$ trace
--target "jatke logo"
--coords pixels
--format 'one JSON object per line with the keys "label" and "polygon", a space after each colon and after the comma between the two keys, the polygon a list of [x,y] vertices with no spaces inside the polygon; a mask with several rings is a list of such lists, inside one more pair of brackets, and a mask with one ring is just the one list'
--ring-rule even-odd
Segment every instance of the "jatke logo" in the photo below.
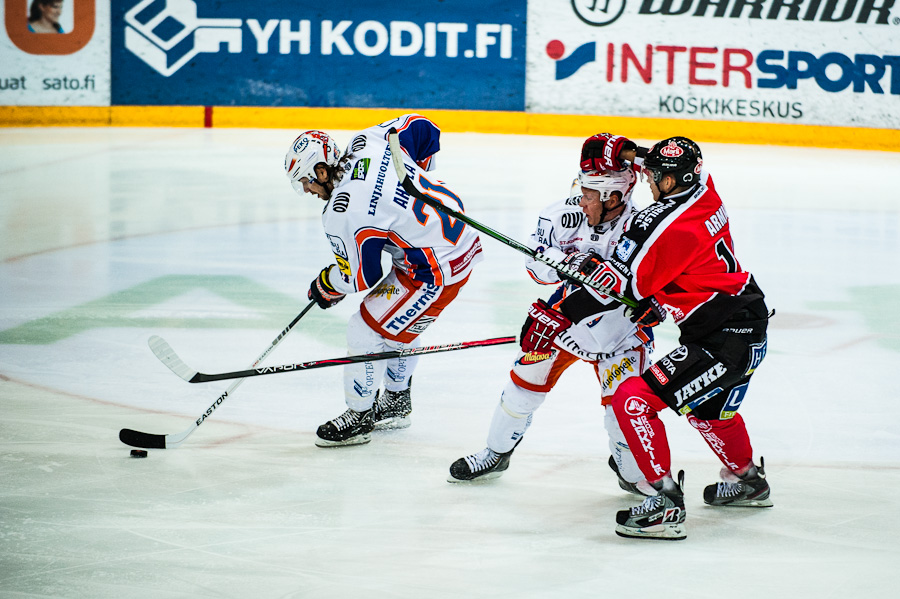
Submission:
{"label": "jatke logo", "polygon": [[217,53],[220,49],[220,43],[226,43],[229,53],[240,53],[242,49],[242,19],[215,19],[197,18],[197,4],[192,0],[165,0],[161,10],[157,11],[159,3],[155,0],[143,0],[125,14],[125,47],[163,76],[169,77],[190,61],[193,57],[202,52]]}

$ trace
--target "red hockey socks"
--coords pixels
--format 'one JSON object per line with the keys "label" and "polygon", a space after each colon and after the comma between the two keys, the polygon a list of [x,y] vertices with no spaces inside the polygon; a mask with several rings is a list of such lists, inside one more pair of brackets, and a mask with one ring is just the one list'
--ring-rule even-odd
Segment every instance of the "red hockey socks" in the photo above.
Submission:
{"label": "red hockey socks", "polygon": [[752,448],[745,424],[740,414],[736,413],[734,417],[728,420],[701,420],[690,414],[686,415],[689,423],[698,430],[712,450],[728,469],[736,474],[741,475],[745,474],[752,465]]}
{"label": "red hockey socks", "polygon": [[666,404],[651,390],[641,377],[634,376],[623,382],[613,395],[611,406],[630,449],[644,477],[651,483],[657,482],[669,472],[671,463],[670,451],[663,422],[657,416],[658,412],[667,408]]}

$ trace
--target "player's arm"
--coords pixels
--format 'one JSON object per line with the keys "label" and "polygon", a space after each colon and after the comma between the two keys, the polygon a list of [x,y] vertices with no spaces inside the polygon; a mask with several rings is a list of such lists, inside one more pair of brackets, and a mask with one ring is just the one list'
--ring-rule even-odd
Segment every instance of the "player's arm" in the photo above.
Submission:
{"label": "player's arm", "polygon": [[588,138],[583,144],[581,156],[581,167],[583,171],[621,170],[626,167],[628,163],[634,165],[640,162],[649,150],[639,146],[634,142],[626,137],[607,133],[601,133]]}
{"label": "player's arm", "polygon": [[393,127],[397,130],[400,145],[420,168],[425,171],[432,171],[435,167],[435,155],[440,149],[440,129],[428,118],[420,114],[410,113],[380,124],[376,127],[383,132],[384,139],[387,139],[389,129]]}
{"label": "player's arm", "polygon": [[[532,248],[557,261],[562,261],[566,255],[558,246],[555,234],[555,224],[550,216],[543,212],[539,217],[537,226],[529,238],[528,244]],[[559,283],[561,279],[555,269],[542,262],[529,257],[526,261],[525,266],[531,278],[540,284],[547,285]]]}

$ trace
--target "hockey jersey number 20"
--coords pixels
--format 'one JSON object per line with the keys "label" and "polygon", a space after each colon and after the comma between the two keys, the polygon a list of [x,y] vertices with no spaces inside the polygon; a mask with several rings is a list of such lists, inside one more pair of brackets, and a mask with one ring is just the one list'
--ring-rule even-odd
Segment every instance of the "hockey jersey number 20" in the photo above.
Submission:
{"label": "hockey jersey number 20", "polygon": [[428,119],[420,115],[408,114],[357,133],[352,138],[340,162],[343,173],[323,211],[323,225],[339,267],[331,270],[330,283],[340,292],[351,293],[372,288],[382,277],[381,254],[388,251],[395,267],[420,283],[444,286],[464,280],[469,274],[473,265],[482,259],[480,241],[476,231],[462,222],[447,216],[406,193],[395,172],[387,139],[388,130],[393,127],[398,130],[400,143],[405,152],[404,163],[414,182],[423,193],[458,212],[464,212],[462,201],[447,185],[428,174],[434,163],[434,154],[439,148],[439,129]]}

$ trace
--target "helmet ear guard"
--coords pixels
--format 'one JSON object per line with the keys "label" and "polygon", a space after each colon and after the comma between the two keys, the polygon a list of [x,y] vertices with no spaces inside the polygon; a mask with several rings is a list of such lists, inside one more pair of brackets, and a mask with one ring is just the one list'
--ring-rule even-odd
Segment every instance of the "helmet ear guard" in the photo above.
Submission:
{"label": "helmet ear guard", "polygon": [[340,157],[340,152],[334,140],[326,133],[316,130],[311,130],[303,133],[296,138],[287,152],[285,158],[285,172],[290,181],[293,188],[297,193],[304,194],[302,179],[306,178],[308,182],[317,182],[315,167],[321,163],[330,168],[336,167]]}

